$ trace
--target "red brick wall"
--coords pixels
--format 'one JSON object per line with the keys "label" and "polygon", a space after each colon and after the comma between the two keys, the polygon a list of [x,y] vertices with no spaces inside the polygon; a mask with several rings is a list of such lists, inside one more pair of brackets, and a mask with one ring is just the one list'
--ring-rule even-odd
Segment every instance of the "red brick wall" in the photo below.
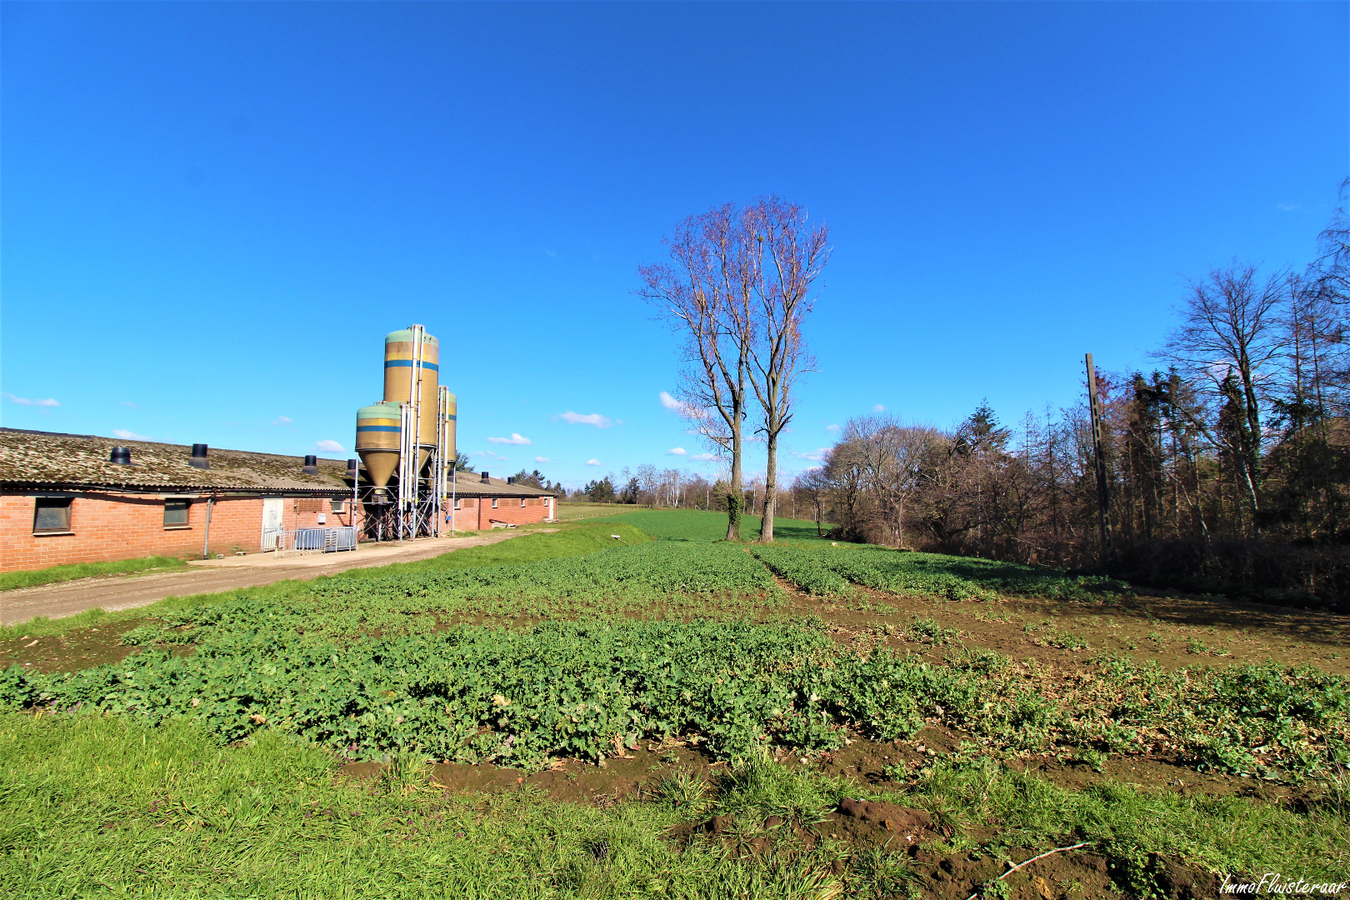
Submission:
{"label": "red brick wall", "polygon": [[[194,498],[188,509],[188,527],[164,528],[164,498],[154,495],[90,493],[73,496],[70,516],[71,534],[34,535],[32,531],[35,505],[34,493],[0,492],[0,572],[41,568],[61,564],[123,559],[160,555],[200,558],[206,533],[206,498]],[[260,548],[263,503],[261,497],[217,498],[211,512],[209,553],[232,555],[236,548],[255,554]],[[333,514],[328,499],[286,499],[283,523],[287,529],[315,526],[320,513],[325,514],[328,527],[351,525],[351,513]]]}
{"label": "red brick wall", "polygon": [[454,525],[456,530],[491,530],[491,520],[518,524],[539,523],[556,516],[556,499],[553,507],[548,506],[543,498],[525,498],[525,507],[521,508],[521,497],[500,497],[498,501],[498,508],[492,509],[492,498],[460,498],[460,509],[455,512]]}

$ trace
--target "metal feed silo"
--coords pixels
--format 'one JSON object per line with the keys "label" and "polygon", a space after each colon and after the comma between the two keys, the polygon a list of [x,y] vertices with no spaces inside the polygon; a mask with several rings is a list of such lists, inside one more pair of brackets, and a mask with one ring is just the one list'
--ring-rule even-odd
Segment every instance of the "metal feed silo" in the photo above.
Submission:
{"label": "metal feed silo", "polygon": [[439,367],[439,345],[436,338],[428,334],[421,325],[413,325],[408,328],[390,333],[385,339],[384,401],[411,404],[416,402],[418,407],[417,443],[419,448],[418,457],[419,473],[437,442]]}
{"label": "metal feed silo", "polygon": [[398,466],[400,453],[400,404],[391,402],[379,402],[359,409],[357,414],[356,437],[356,449],[366,468],[368,477],[380,497],[384,497],[384,489]]}
{"label": "metal feed silo", "polygon": [[457,396],[442,385],[441,390],[441,413],[443,418],[446,435],[446,464],[451,466],[457,457]]}

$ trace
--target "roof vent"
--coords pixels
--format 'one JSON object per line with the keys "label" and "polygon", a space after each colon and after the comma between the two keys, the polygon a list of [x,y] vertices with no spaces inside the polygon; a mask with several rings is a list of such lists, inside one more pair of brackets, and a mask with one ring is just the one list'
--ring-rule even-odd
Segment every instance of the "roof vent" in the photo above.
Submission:
{"label": "roof vent", "polygon": [[304,458],[304,463],[303,470],[305,474],[318,475],[317,459],[316,455],[306,455]]}
{"label": "roof vent", "polygon": [[112,448],[110,456],[110,462],[122,465],[131,465],[131,454],[129,448],[117,446]]}
{"label": "roof vent", "polygon": [[507,481],[507,485],[514,485],[516,480],[514,476],[508,476]]}
{"label": "roof vent", "polygon": [[485,484],[489,483],[489,473],[486,471],[482,471],[480,482]]}
{"label": "roof vent", "polygon": [[359,467],[359,460],[354,458],[347,460],[347,468],[348,472],[356,472]]}
{"label": "roof vent", "polygon": [[191,457],[189,463],[192,467],[203,469],[210,469],[208,457],[208,445],[204,443],[196,443],[192,445]]}

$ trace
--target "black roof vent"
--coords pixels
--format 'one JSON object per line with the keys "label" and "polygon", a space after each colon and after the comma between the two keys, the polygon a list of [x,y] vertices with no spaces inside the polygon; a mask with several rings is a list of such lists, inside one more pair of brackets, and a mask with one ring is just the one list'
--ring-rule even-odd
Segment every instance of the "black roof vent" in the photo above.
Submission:
{"label": "black roof vent", "polygon": [[196,443],[192,445],[191,457],[188,463],[193,467],[201,469],[210,469],[208,457],[208,445],[204,443]]}
{"label": "black roof vent", "polygon": [[507,481],[507,485],[514,485],[516,480],[514,476],[508,476]]}
{"label": "black roof vent", "polygon": [[481,477],[480,481],[485,484],[489,483],[489,474],[486,470],[481,473]]}
{"label": "black roof vent", "polygon": [[318,474],[317,459],[317,455],[306,455],[304,458],[304,464],[303,469],[304,473],[314,475]]}
{"label": "black roof vent", "polygon": [[347,470],[350,472],[354,472],[358,470],[359,466],[359,460],[354,458],[347,460]]}
{"label": "black roof vent", "polygon": [[110,462],[122,465],[131,465],[131,454],[129,448],[117,446],[112,448],[110,456]]}

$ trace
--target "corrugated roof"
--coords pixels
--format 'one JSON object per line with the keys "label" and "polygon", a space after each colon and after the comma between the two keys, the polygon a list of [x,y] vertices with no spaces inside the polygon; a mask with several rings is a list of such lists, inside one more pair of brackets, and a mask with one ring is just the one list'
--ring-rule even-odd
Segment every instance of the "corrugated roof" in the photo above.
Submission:
{"label": "corrugated roof", "polygon": [[525,484],[508,484],[505,479],[493,478],[487,484],[481,483],[481,473],[456,472],[455,494],[459,497],[502,497],[506,496],[539,497],[556,496],[556,492],[543,490]]}
{"label": "corrugated roof", "polygon": [[[87,488],[170,491],[175,490],[267,491],[282,493],[344,493],[350,491],[345,461],[318,459],[318,475],[303,473],[303,457],[210,448],[209,453],[210,469],[204,470],[190,466],[191,446],[78,435],[0,428],[0,486]],[[132,466],[113,464],[108,460],[113,446],[126,446],[131,452]]]}

